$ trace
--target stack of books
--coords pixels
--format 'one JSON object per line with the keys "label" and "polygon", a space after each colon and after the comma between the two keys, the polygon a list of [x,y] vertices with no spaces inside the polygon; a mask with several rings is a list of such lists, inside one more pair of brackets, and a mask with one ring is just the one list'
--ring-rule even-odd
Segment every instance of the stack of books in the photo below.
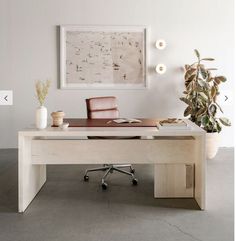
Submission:
{"label": "stack of books", "polygon": [[171,131],[176,130],[191,130],[191,126],[188,125],[187,122],[181,119],[173,118],[167,118],[169,119],[162,120],[158,122],[157,123],[157,128],[160,130],[173,130]]}

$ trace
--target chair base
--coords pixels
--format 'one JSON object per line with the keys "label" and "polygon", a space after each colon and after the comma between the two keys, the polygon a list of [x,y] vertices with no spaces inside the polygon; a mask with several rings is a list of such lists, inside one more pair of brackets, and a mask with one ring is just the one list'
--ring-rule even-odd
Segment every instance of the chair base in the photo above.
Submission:
{"label": "chair base", "polygon": [[[104,164],[104,166],[102,167],[90,169],[87,169],[85,173],[84,180],[85,181],[89,181],[89,176],[87,175],[89,172],[100,171],[106,171],[101,181],[102,187],[104,190],[107,189],[108,185],[105,181],[106,177],[111,173],[114,171],[115,171],[131,176],[133,185],[137,185],[138,184],[138,180],[135,178],[134,173],[135,171],[130,164],[117,165],[111,164],[112,165]],[[121,170],[123,169],[121,168],[125,168],[128,167],[130,168],[130,171]]]}

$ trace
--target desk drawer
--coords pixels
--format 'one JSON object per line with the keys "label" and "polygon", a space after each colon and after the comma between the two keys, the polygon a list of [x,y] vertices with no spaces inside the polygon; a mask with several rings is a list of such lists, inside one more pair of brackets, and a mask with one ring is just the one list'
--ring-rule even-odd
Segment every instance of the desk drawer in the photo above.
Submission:
{"label": "desk drawer", "polygon": [[180,139],[171,140],[167,139],[161,140],[145,140],[135,139],[115,140],[111,139],[107,140],[99,139],[96,140],[93,139],[89,140],[32,140],[32,160],[33,164],[79,164],[128,163],[135,163],[139,164],[152,163],[195,163],[196,141],[193,139]]}

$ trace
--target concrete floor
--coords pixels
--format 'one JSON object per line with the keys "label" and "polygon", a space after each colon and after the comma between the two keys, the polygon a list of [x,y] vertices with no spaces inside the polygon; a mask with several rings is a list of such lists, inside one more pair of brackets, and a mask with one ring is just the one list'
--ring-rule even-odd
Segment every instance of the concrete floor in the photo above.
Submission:
{"label": "concrete floor", "polygon": [[208,161],[207,178],[207,210],[199,211],[194,200],[190,199],[153,199],[153,180],[152,165],[135,165],[136,172],[140,182],[138,186],[132,186],[128,177],[114,173],[108,181],[110,185],[107,191],[102,191],[100,185],[100,174],[91,174],[89,183],[83,183],[83,171],[88,166],[48,166],[47,172],[48,176],[47,182],[24,214],[17,214],[17,149],[0,150],[0,241],[7,241],[75,241],[85,240],[92,241],[155,241],[233,241],[233,214],[234,210],[233,179],[233,148],[222,148],[214,160]]}

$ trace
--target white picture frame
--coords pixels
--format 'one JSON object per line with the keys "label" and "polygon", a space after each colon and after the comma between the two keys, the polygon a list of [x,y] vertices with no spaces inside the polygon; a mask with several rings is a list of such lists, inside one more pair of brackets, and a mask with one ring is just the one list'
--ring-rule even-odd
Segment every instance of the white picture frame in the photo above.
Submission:
{"label": "white picture frame", "polygon": [[70,25],[60,25],[60,88],[63,89],[144,89],[148,88],[147,69],[148,56],[147,53],[147,26],[92,26]]}

